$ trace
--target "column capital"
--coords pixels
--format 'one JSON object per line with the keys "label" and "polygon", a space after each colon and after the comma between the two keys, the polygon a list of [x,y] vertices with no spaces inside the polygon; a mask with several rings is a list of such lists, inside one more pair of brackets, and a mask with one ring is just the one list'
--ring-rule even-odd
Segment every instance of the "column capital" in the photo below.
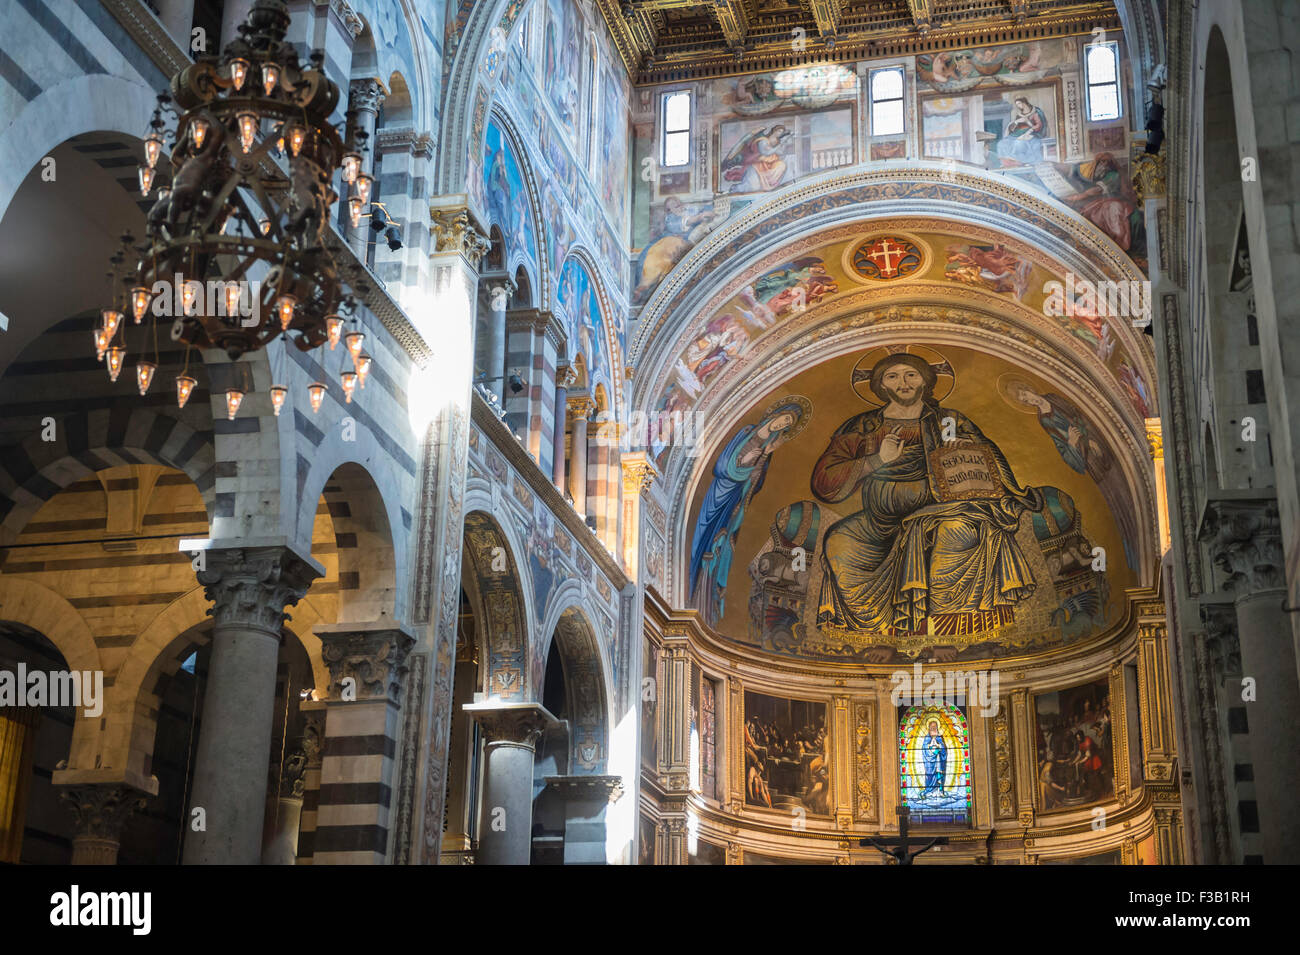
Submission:
{"label": "column capital", "polygon": [[573,387],[578,381],[578,374],[571,364],[562,364],[557,366],[556,373],[556,385],[561,388],[567,389]]}
{"label": "column capital", "polygon": [[444,207],[432,206],[430,210],[431,220],[431,231],[434,242],[435,253],[460,252],[475,270],[490,246],[490,241],[479,229],[471,218],[467,207]]}
{"label": "column capital", "polygon": [[560,721],[540,704],[532,702],[514,703],[473,703],[464,705],[463,709],[481,726],[488,743],[508,743],[532,749],[547,729]]}
{"label": "column capital", "polygon": [[285,620],[291,619],[285,608],[295,606],[305,594],[312,581],[324,574],[323,568],[309,557],[304,557],[288,545],[264,545],[211,547],[204,550],[204,568],[197,571],[197,579],[204,587],[206,598],[214,604],[208,611],[218,627],[237,627],[258,630],[279,639]]}
{"label": "column capital", "polygon": [[625,493],[639,495],[650,488],[657,473],[656,469],[646,452],[633,452],[622,456],[621,462],[623,471],[623,488]]}
{"label": "column capital", "polygon": [[322,641],[322,657],[330,673],[328,702],[343,702],[344,680],[350,678],[355,681],[355,702],[368,702],[385,699],[394,705],[400,705],[402,688],[407,670],[407,658],[417,641],[401,623],[389,619],[365,623],[345,623],[317,626],[313,631]]}
{"label": "column capital", "polygon": [[594,400],[588,395],[584,393],[566,397],[566,406],[568,414],[573,420],[588,421],[595,408]]}
{"label": "column capital", "polygon": [[616,775],[565,775],[563,776],[549,776],[544,778],[545,784],[569,798],[606,801],[612,804],[618,801],[625,792],[623,777]]}
{"label": "column capital", "polygon": [[1272,591],[1282,591],[1284,587],[1284,560],[1278,508],[1276,499],[1217,495],[1206,502],[1197,539],[1209,545],[1212,562],[1225,574],[1224,588],[1238,599]]}
{"label": "column capital", "polygon": [[64,783],[60,788],[59,801],[74,817],[75,839],[100,841],[113,844],[114,850],[119,841],[122,827],[132,812],[143,809],[150,794],[124,782]]}
{"label": "column capital", "polygon": [[349,108],[373,113],[377,113],[385,98],[385,93],[382,85],[376,80],[372,78],[352,80],[349,85]]}

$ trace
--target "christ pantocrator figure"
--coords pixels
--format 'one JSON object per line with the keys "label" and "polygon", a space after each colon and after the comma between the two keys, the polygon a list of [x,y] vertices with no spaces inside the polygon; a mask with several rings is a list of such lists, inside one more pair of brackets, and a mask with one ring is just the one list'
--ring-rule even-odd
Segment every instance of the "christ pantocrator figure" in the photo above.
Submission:
{"label": "christ pantocrator figure", "polygon": [[[958,644],[970,642],[956,638],[1011,625],[1016,604],[1032,595],[1035,585],[1030,566],[1015,537],[1023,512],[1041,510],[1045,501],[1039,488],[1020,486],[1000,449],[962,412],[940,406],[934,395],[938,372],[924,357],[904,352],[885,356],[870,369],[869,388],[883,406],[848,419],[835,433],[815,466],[811,481],[812,492],[823,502],[837,503],[859,494],[860,509],[830,527],[822,547],[823,580],[818,611],[818,625],[911,638],[927,633],[927,619],[933,626],[933,636]],[[953,499],[952,484],[980,468],[944,474],[936,452],[946,453],[965,448],[973,453],[955,459],[982,462],[986,492]],[[955,430],[955,440],[943,442],[945,421]]]}

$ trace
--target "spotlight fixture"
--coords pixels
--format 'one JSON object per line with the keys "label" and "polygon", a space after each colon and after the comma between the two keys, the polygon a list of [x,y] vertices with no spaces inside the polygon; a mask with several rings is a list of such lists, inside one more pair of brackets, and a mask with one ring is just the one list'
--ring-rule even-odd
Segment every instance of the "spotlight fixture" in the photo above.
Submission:
{"label": "spotlight fixture", "polygon": [[517,395],[523,391],[525,387],[525,383],[521,376],[516,373],[511,373],[508,377],[507,382],[510,389],[511,393]]}

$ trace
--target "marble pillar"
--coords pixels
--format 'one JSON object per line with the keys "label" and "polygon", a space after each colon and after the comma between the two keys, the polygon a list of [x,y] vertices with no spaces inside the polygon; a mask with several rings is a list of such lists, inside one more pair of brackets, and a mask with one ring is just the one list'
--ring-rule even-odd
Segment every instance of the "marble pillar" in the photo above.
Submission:
{"label": "marble pillar", "polygon": [[[188,814],[184,856],[185,864],[255,864],[260,860],[273,723],[277,662],[286,607],[296,605],[314,578],[323,575],[319,565],[284,545],[207,549],[198,578],[213,606],[214,627],[210,665]],[[195,831],[194,809],[203,809],[204,828]]]}
{"label": "marble pillar", "polygon": [[126,783],[107,782],[66,785],[61,788],[60,801],[74,816],[73,850],[70,865],[116,865],[122,829],[130,814],[144,808],[148,794]]}
{"label": "marble pillar", "polygon": [[1264,863],[1300,863],[1300,818],[1294,813],[1294,794],[1300,790],[1300,766],[1282,742],[1291,738],[1300,720],[1300,692],[1290,620],[1285,605],[1284,564],[1277,502],[1257,496],[1259,492],[1218,492],[1207,501],[1198,537],[1209,546],[1212,561],[1218,569],[1222,589],[1231,596],[1234,607],[1242,677],[1240,696],[1228,704],[1246,706]]}
{"label": "marble pillar", "polygon": [[571,396],[566,399],[568,416],[572,422],[570,465],[568,472],[569,486],[568,488],[576,513],[585,520],[587,511],[588,421],[595,406],[591,398],[585,395]]}
{"label": "marble pillar", "polygon": [[577,377],[571,366],[563,365],[557,367],[555,389],[552,470],[553,483],[563,493],[565,489],[566,467],[567,397],[569,388],[576,383]]}
{"label": "marble pillar", "polygon": [[[371,191],[372,199],[378,198],[379,165],[376,161],[378,146],[376,135],[378,113],[385,97],[383,87],[375,79],[359,79],[352,81],[349,87],[349,109],[352,114],[351,121],[353,140],[359,146],[364,142],[368,147],[361,150],[361,172],[374,178]],[[347,241],[360,262],[367,263],[367,246],[370,240],[369,218],[364,217],[370,210],[369,203],[362,208],[363,217],[356,227],[352,226],[349,216],[348,201],[355,189],[355,185],[347,187],[347,194],[340,199],[347,225]]]}
{"label": "marble pillar", "polygon": [[498,408],[505,409],[506,363],[507,333],[506,328],[506,312],[511,298],[517,290],[511,278],[502,272],[483,274],[481,290],[485,317],[480,326],[482,338],[475,341],[475,352],[476,364],[479,370],[475,377],[483,378],[483,387],[497,398]]}
{"label": "marble pillar", "polygon": [[534,757],[537,744],[547,727],[559,721],[537,702],[467,704],[464,708],[478,723],[483,734],[485,755],[484,776],[480,810],[478,863],[492,865],[528,865],[530,860],[531,845]]}
{"label": "marble pillar", "polygon": [[545,777],[546,785],[559,793],[563,800],[565,821],[563,861],[565,865],[602,865],[607,863],[605,814],[609,806],[623,796],[623,778],[616,775],[566,775]]}
{"label": "marble pillar", "polygon": [[433,250],[429,257],[431,281],[429,305],[412,318],[431,355],[412,380],[421,381],[426,396],[412,404],[428,411],[428,419],[417,421],[416,433],[423,433],[420,501],[416,521],[416,585],[411,616],[421,641],[424,691],[420,719],[427,735],[417,759],[412,794],[413,815],[410,831],[401,833],[402,842],[416,848],[413,858],[425,864],[437,864],[442,840],[448,749],[460,601],[464,522],[463,503],[468,460],[468,440],[472,382],[474,313],[479,284],[478,266],[490,243],[463,204],[463,196],[436,197],[430,209]]}
{"label": "marble pillar", "polygon": [[405,627],[390,620],[365,623],[346,623],[318,626],[313,631],[322,641],[322,657],[331,675],[326,701],[325,752],[322,762],[313,864],[383,864],[388,853],[397,740],[400,734],[402,690],[408,674],[407,659],[416,641]]}

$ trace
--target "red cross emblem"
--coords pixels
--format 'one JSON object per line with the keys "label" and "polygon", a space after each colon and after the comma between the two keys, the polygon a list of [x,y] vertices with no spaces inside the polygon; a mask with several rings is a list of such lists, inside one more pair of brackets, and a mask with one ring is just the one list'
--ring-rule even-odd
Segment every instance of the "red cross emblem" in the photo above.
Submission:
{"label": "red cross emblem", "polygon": [[886,278],[893,278],[898,272],[898,264],[910,251],[904,246],[900,246],[893,243],[890,238],[886,237],[876,241],[869,246],[866,252],[866,257],[874,263],[879,270],[881,277]]}

